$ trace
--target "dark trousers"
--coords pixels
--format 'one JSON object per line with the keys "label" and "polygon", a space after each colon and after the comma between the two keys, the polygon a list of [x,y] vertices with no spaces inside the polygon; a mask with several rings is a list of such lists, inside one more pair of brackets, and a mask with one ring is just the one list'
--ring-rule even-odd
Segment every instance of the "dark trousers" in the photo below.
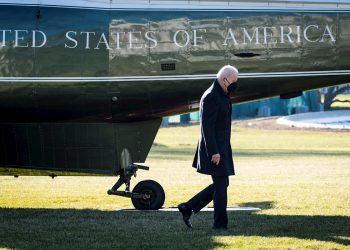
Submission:
{"label": "dark trousers", "polygon": [[228,219],[227,218],[227,188],[229,185],[229,180],[228,176],[212,176],[213,184],[210,185],[197,194],[187,202],[187,205],[196,213],[200,212],[199,211],[213,200],[214,204],[214,223],[213,227],[218,228],[227,228]]}

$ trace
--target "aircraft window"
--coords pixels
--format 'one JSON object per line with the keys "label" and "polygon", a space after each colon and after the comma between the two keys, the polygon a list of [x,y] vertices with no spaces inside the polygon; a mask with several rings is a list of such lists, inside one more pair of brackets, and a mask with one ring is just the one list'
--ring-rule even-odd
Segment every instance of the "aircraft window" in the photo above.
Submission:
{"label": "aircraft window", "polygon": [[174,71],[176,70],[175,65],[175,63],[164,63],[166,64],[161,64],[161,71]]}

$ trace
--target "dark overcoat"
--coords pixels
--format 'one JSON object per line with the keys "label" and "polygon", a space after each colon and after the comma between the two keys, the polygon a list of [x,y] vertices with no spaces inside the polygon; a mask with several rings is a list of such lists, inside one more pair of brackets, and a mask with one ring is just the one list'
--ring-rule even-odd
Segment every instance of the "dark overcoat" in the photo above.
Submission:
{"label": "dark overcoat", "polygon": [[[234,175],[234,168],[232,156],[232,151],[230,143],[231,131],[231,119],[232,105],[229,97],[222,89],[217,80],[215,80],[213,84],[205,91],[200,100],[200,137],[193,163],[193,167],[197,168],[197,171],[200,173],[217,176],[225,176]],[[211,162],[212,155],[216,154],[220,153],[220,161],[219,165],[216,165]]]}

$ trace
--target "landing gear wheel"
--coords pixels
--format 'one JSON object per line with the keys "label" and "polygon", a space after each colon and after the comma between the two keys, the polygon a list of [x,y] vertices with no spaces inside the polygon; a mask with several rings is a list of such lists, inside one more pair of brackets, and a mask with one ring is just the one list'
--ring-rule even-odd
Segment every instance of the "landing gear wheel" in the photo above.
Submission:
{"label": "landing gear wheel", "polygon": [[151,180],[146,180],[138,183],[134,188],[132,192],[135,193],[140,194],[144,197],[142,198],[138,198],[132,197],[131,199],[133,204],[136,209],[141,210],[157,210],[163,206],[165,199],[165,193],[161,185],[155,181]]}

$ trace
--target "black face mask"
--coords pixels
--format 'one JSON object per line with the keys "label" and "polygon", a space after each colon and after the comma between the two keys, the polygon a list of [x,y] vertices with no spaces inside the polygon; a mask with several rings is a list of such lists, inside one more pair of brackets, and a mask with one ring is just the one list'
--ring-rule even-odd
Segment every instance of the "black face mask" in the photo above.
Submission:
{"label": "black face mask", "polygon": [[237,90],[238,86],[238,84],[237,83],[234,83],[230,84],[227,88],[228,94],[232,94],[233,93]]}

